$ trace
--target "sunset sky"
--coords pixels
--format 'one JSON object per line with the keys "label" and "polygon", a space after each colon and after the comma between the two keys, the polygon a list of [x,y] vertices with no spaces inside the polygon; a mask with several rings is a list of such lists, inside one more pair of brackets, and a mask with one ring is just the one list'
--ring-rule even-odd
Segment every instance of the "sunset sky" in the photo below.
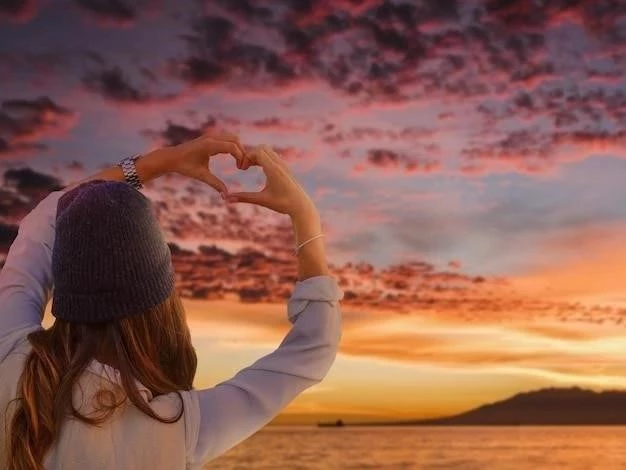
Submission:
{"label": "sunset sky", "polygon": [[[222,129],[237,133],[245,145],[270,144],[281,153],[318,205],[323,219],[329,262],[344,291],[344,330],[340,353],[327,379],[295,400],[278,422],[311,422],[321,418],[372,419],[442,416],[538,387],[575,385],[595,389],[626,387],[626,2],[602,0],[272,1],[235,0],[195,1],[153,0],[18,0],[0,4],[0,163],[6,185],[0,191],[2,252],[6,253],[22,217],[53,188],[84,178],[124,157]],[[149,184],[145,192],[153,201],[170,246],[199,359],[196,387],[212,386],[275,348],[289,328],[285,305],[294,280],[293,237],[287,220],[265,209],[242,205],[225,205],[208,185],[169,175]],[[232,190],[262,188],[260,169],[239,172],[230,157],[218,156],[210,164]]]}

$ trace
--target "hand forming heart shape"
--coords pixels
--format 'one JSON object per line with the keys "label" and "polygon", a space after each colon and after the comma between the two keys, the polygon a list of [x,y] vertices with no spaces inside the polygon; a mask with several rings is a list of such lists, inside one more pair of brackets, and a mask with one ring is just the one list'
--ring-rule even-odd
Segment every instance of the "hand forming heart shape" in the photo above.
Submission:
{"label": "hand forming heart shape", "polygon": [[222,194],[225,199],[228,194],[228,190],[224,182],[212,173],[209,167],[209,159],[218,154],[231,154],[237,161],[237,168],[245,170],[254,164],[248,156],[243,146],[236,135],[224,132],[222,133],[206,134],[192,140],[173,146],[170,158],[170,170],[177,173],[205,182]]}
{"label": "hand forming heart shape", "polygon": [[[275,151],[268,146],[262,145],[247,152],[236,135],[225,133],[204,135],[173,147],[168,160],[171,171],[205,182],[221,193],[224,200],[228,202],[240,202],[260,205],[281,213],[293,216],[297,213],[304,214],[315,214],[316,210],[313,202],[292,174],[286,164]],[[225,183],[211,172],[208,164],[211,157],[218,154],[229,154],[235,157],[238,169],[245,170],[254,165],[260,166],[266,177],[265,187],[260,192],[245,192],[229,193]]]}

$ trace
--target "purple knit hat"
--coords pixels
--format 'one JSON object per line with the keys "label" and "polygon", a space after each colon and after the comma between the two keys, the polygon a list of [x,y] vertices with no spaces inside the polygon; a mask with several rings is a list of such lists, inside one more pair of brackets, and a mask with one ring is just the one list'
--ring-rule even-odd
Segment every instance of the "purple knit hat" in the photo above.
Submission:
{"label": "purple knit hat", "polygon": [[52,255],[52,270],[53,282],[52,315],[67,321],[91,323],[104,322],[142,313],[164,301],[174,290],[175,278],[170,249],[164,239],[151,203],[141,192],[124,182],[101,180],[91,180],[76,187],[60,197],[57,208],[55,240]]}

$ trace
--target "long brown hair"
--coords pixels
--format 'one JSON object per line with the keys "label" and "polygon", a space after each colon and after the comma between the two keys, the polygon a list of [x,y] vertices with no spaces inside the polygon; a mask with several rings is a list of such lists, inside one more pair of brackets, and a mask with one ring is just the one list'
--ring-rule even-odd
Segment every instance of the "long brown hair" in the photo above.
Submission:
{"label": "long brown hair", "polygon": [[[16,406],[7,440],[8,470],[43,470],[43,459],[58,436],[65,417],[69,414],[86,423],[97,425],[105,421],[128,400],[145,414],[163,423],[173,423],[181,419],[184,409],[176,417],[166,418],[158,416],[144,399],[134,383],[135,379],[147,387],[154,396],[173,392],[177,392],[182,401],[179,390],[191,390],[197,366],[197,356],[192,344],[183,306],[175,290],[168,299],[145,313],[102,324],[69,323],[58,318],[48,330],[39,330],[27,335],[33,349],[28,356],[17,388]],[[119,370],[123,391],[122,398],[117,400],[109,393],[97,393],[97,410],[103,412],[97,417],[89,417],[82,414],[75,408],[72,399],[73,386],[93,359],[105,360]]]}

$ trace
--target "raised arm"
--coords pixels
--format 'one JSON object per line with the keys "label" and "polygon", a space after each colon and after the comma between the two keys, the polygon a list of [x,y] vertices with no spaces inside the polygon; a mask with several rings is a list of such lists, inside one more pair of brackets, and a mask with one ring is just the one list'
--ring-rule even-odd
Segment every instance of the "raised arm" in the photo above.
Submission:
{"label": "raised arm", "polygon": [[260,429],[306,389],[321,382],[334,362],[341,338],[341,314],[338,301],[344,296],[332,276],[315,276],[297,283],[287,307],[289,321],[294,324],[277,349],[237,373],[234,377],[209,389],[186,392],[199,402],[200,417],[186,416],[187,420],[198,424],[196,432],[191,425],[192,435],[197,435],[197,439],[190,443],[191,453],[189,463],[196,465],[203,464],[225,452]]}
{"label": "raised arm", "polygon": [[[54,244],[56,212],[58,200],[63,193],[72,189],[80,184],[94,179],[124,181],[124,177],[120,168],[115,165],[105,169],[60,191],[56,191],[50,194],[43,200],[22,220],[18,231],[18,235],[11,246],[0,275],[0,340],[7,338],[9,334],[25,327],[40,325],[45,307],[49,299],[53,282],[51,272],[52,248]],[[146,182],[165,174],[172,172],[190,176],[204,182],[221,191],[226,190],[222,182],[212,175],[208,167],[208,159],[215,154],[230,153],[242,164],[247,160],[237,137],[229,134],[206,135],[174,147],[167,147],[147,153],[137,160],[136,167],[141,181]],[[0,361],[10,348],[9,341],[4,341],[0,346]]]}
{"label": "raised arm", "polygon": [[304,390],[322,381],[333,363],[337,353],[341,336],[341,315],[339,304],[343,294],[334,278],[329,276],[321,230],[320,217],[314,205],[277,154],[267,147],[261,147],[251,154],[252,162],[260,165],[267,177],[267,186],[260,193],[233,193],[229,201],[258,204],[289,215],[293,223],[297,246],[303,244],[297,253],[299,279],[287,306],[288,319],[293,325],[277,349],[239,372],[229,380],[209,389],[187,392],[192,402],[198,400],[199,417],[186,415],[191,442],[189,461],[195,465],[203,464],[220,455],[264,426]]}
{"label": "raised arm", "polygon": [[55,191],[46,196],[30,213],[23,218],[20,224],[17,236],[10,248],[0,275],[0,338],[22,327],[40,324],[44,310],[49,298],[52,285],[51,264],[52,249],[54,242],[56,209],[58,200],[63,191]]}

